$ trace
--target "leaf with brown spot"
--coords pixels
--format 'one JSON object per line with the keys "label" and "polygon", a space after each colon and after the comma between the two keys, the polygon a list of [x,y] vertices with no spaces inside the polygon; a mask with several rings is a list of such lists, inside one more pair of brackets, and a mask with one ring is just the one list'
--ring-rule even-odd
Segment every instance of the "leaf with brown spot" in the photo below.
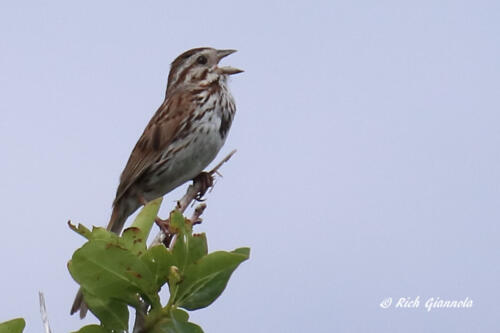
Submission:
{"label": "leaf with brown spot", "polygon": [[98,295],[104,299],[110,298],[117,299],[134,306],[137,302],[136,293],[140,294],[153,304],[159,304],[159,300],[154,285],[155,281],[151,272],[147,266],[140,260],[138,256],[129,250],[102,240],[93,240],[88,242],[74,253],[72,259],[68,264],[68,268],[73,278],[85,289],[94,295]]}

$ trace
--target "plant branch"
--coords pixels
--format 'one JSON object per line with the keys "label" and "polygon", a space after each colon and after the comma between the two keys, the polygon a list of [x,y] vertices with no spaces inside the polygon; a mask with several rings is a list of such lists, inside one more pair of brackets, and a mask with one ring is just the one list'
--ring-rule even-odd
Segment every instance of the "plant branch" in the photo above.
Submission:
{"label": "plant branch", "polygon": [[46,308],[44,294],[41,292],[39,292],[39,296],[40,310],[45,333],[51,333],[50,324],[49,326],[48,316]]}
{"label": "plant branch", "polygon": [[[178,202],[177,200],[176,208],[180,213],[184,213],[187,208],[196,200],[200,201],[200,197],[207,191],[207,184],[199,178],[195,178],[182,198]],[[135,323],[134,324],[133,333],[141,333],[144,329],[145,319],[147,312],[147,305],[143,302],[140,308],[136,309]],[[155,245],[164,244],[168,249],[175,235],[170,233],[166,234],[160,227],[160,231],[156,236],[150,245],[150,247]],[[205,203],[200,203],[195,209],[191,218],[191,222],[193,225],[201,223],[201,216],[207,206]],[[207,173],[209,177],[213,178],[215,174],[221,176],[218,171],[237,151],[233,150],[224,158],[211,170]],[[209,188],[213,188],[213,184],[210,184]],[[158,204],[162,203],[160,200]]]}
{"label": "plant branch", "polygon": [[[194,181],[188,188],[186,193],[177,203],[177,210],[182,213],[186,210],[189,205],[197,198],[198,193],[202,192],[204,184],[199,181]],[[222,165],[228,161],[236,152],[236,150],[233,150],[223,159],[210,171],[207,173],[211,176],[214,176],[216,174],[220,175],[218,171]]]}
{"label": "plant branch", "polygon": [[[204,192],[204,183],[195,179],[192,184],[188,187],[187,191],[181,199],[177,201],[176,209],[180,212],[183,213],[191,203],[195,201],[198,196],[198,194]],[[167,248],[170,244],[173,235],[167,235],[161,230],[156,236],[150,246],[156,245],[167,242]],[[236,152],[236,150],[233,150],[224,158],[211,170],[207,173],[211,176],[214,176],[216,174],[220,175],[218,171]],[[199,210],[198,215],[196,215],[196,208],[191,221],[200,220],[199,217],[203,212],[207,205],[203,205],[205,206]]]}

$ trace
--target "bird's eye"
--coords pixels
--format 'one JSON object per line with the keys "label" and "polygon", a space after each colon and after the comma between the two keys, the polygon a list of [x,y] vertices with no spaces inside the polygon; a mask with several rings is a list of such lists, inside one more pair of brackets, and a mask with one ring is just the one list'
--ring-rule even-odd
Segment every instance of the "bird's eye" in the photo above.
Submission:
{"label": "bird's eye", "polygon": [[198,64],[202,64],[203,65],[207,63],[207,58],[204,56],[202,55],[197,58],[197,62]]}

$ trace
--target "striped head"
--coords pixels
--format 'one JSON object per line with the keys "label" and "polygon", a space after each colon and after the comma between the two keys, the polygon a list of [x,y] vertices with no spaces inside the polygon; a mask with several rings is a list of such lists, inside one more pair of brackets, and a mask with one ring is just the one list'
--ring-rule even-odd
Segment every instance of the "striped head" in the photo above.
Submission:
{"label": "striped head", "polygon": [[243,72],[242,70],[229,66],[219,67],[218,64],[221,59],[237,51],[235,50],[218,50],[206,47],[196,48],[187,51],[178,56],[172,63],[168,79],[167,89],[167,93],[178,87],[191,84],[209,84],[220,79],[222,77]]}

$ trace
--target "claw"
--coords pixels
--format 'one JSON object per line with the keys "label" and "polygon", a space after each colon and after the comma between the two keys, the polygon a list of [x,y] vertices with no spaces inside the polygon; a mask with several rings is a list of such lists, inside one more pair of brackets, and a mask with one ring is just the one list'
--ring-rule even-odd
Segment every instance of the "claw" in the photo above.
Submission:
{"label": "claw", "polygon": [[203,197],[209,188],[210,189],[214,184],[214,179],[213,174],[206,172],[202,172],[192,180],[195,183],[200,183],[201,187],[200,191],[199,191],[194,199],[200,202],[205,201]]}

